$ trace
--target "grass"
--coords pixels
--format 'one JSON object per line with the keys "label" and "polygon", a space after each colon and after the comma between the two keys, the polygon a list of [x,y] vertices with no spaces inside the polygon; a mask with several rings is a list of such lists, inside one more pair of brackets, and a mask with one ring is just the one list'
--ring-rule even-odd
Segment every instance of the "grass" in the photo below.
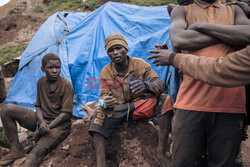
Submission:
{"label": "grass", "polygon": [[34,10],[33,11],[37,13],[43,13],[44,11],[42,7],[38,5],[34,8]]}
{"label": "grass", "polygon": [[[108,1],[109,0],[86,0],[86,2],[85,3],[80,0],[45,0],[46,3],[48,7],[49,14],[51,14],[57,11],[79,11],[94,10],[102,5]],[[120,0],[120,2],[124,2],[130,4],[142,6],[159,6],[166,5],[170,3],[172,3],[176,4],[176,0]]]}
{"label": "grass", "polygon": [[21,44],[23,45],[13,46],[7,46],[5,47],[0,50],[0,65],[1,65],[9,61],[13,60],[13,58],[20,56],[27,46],[27,44]]}
{"label": "grass", "polygon": [[83,11],[84,9],[84,4],[81,3],[81,0],[47,0],[48,10],[49,13],[51,14],[58,11]]}
{"label": "grass", "polygon": [[172,4],[176,4],[178,3],[174,0],[128,0],[128,2],[126,3],[142,6],[161,6],[166,5],[172,3]]}

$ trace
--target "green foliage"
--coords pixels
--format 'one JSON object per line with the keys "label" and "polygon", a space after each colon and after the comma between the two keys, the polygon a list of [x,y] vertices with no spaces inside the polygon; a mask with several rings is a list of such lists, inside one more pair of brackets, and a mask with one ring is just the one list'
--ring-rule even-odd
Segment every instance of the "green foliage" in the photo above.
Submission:
{"label": "green foliage", "polygon": [[48,6],[48,10],[51,14],[58,11],[83,11],[84,7],[83,9],[84,4],[80,2],[82,1],[80,0],[47,0],[45,1]]}
{"label": "green foliage", "polygon": [[[109,1],[109,0],[66,0],[44,0],[44,2],[48,7],[49,13],[51,14],[58,11],[79,11],[94,10],[99,7],[105,3]],[[176,0],[115,0],[117,1],[135,5],[144,6],[157,6],[166,5],[170,3],[175,4],[176,4]]]}
{"label": "green foliage", "polygon": [[38,5],[34,8],[34,12],[39,13],[43,13],[44,11],[42,7]]}
{"label": "green foliage", "polygon": [[177,4],[176,0],[128,0],[128,1],[127,3],[136,5],[141,6],[161,6],[166,5],[171,3],[173,4]]}
{"label": "green foliage", "polygon": [[6,148],[10,148],[10,144],[8,140],[7,136],[3,128],[0,128],[0,146]]}
{"label": "green foliage", "polygon": [[12,60],[14,58],[20,56],[23,51],[24,51],[27,46],[27,44],[21,44],[23,45],[13,46],[7,46],[1,49],[0,50],[0,64],[3,64],[7,62]]}
{"label": "green foliage", "polygon": [[91,10],[92,11],[99,7],[105,3],[103,0],[86,0],[85,4],[84,5],[84,9]]}
{"label": "green foliage", "polygon": [[23,4],[20,4],[17,6],[13,8],[8,11],[8,14],[21,14],[26,8],[26,4],[22,3]]}

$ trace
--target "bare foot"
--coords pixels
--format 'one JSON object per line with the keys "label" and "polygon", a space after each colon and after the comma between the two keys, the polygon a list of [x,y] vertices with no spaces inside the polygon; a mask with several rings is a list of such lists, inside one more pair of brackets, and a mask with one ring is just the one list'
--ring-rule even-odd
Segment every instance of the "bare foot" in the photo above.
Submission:
{"label": "bare foot", "polygon": [[170,160],[166,155],[162,154],[160,154],[155,151],[154,155],[153,156],[153,157],[156,161],[159,166],[160,167],[165,167],[170,166]]}

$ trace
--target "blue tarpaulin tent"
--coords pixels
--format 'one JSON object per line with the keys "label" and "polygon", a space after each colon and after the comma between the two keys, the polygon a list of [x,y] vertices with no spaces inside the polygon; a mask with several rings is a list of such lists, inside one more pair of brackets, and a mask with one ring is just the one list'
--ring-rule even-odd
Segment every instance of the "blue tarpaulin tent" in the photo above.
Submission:
{"label": "blue tarpaulin tent", "polygon": [[[6,102],[17,104],[21,106],[33,109],[36,99],[36,84],[39,78],[45,75],[41,70],[41,60],[44,55],[48,53],[57,53],[62,62],[62,70],[61,75],[71,81],[75,92],[74,116],[84,118],[85,114],[82,110],[82,104],[86,102],[98,100],[100,92],[99,85],[99,76],[102,68],[111,61],[106,53],[104,46],[105,41],[105,37],[112,33],[121,33],[126,39],[129,46],[129,50],[128,55],[141,58],[152,64],[146,59],[149,55],[148,51],[154,49],[154,45],[165,43],[171,48],[169,33],[169,29],[171,22],[166,6],[150,7],[144,7],[112,2],[108,2],[96,10],[90,13],[58,12],[52,15],[40,28],[26,49],[21,56],[19,68],[10,87]],[[178,89],[179,78],[177,71],[172,67],[155,67],[153,64],[152,67],[165,82],[167,86],[166,91],[168,91],[174,102]]]}

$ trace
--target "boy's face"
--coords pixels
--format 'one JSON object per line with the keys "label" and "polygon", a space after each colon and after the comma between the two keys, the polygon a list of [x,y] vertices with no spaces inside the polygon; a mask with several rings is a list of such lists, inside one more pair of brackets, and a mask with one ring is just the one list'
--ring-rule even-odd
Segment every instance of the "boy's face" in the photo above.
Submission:
{"label": "boy's face", "polygon": [[59,78],[61,70],[61,64],[59,60],[48,60],[46,65],[45,66],[44,68],[42,65],[42,71],[46,73],[46,76],[49,81],[57,81],[58,77]]}
{"label": "boy's face", "polygon": [[109,49],[107,53],[113,63],[118,64],[119,64],[125,61],[127,57],[127,52],[126,48],[121,45],[115,45],[110,48]]}

